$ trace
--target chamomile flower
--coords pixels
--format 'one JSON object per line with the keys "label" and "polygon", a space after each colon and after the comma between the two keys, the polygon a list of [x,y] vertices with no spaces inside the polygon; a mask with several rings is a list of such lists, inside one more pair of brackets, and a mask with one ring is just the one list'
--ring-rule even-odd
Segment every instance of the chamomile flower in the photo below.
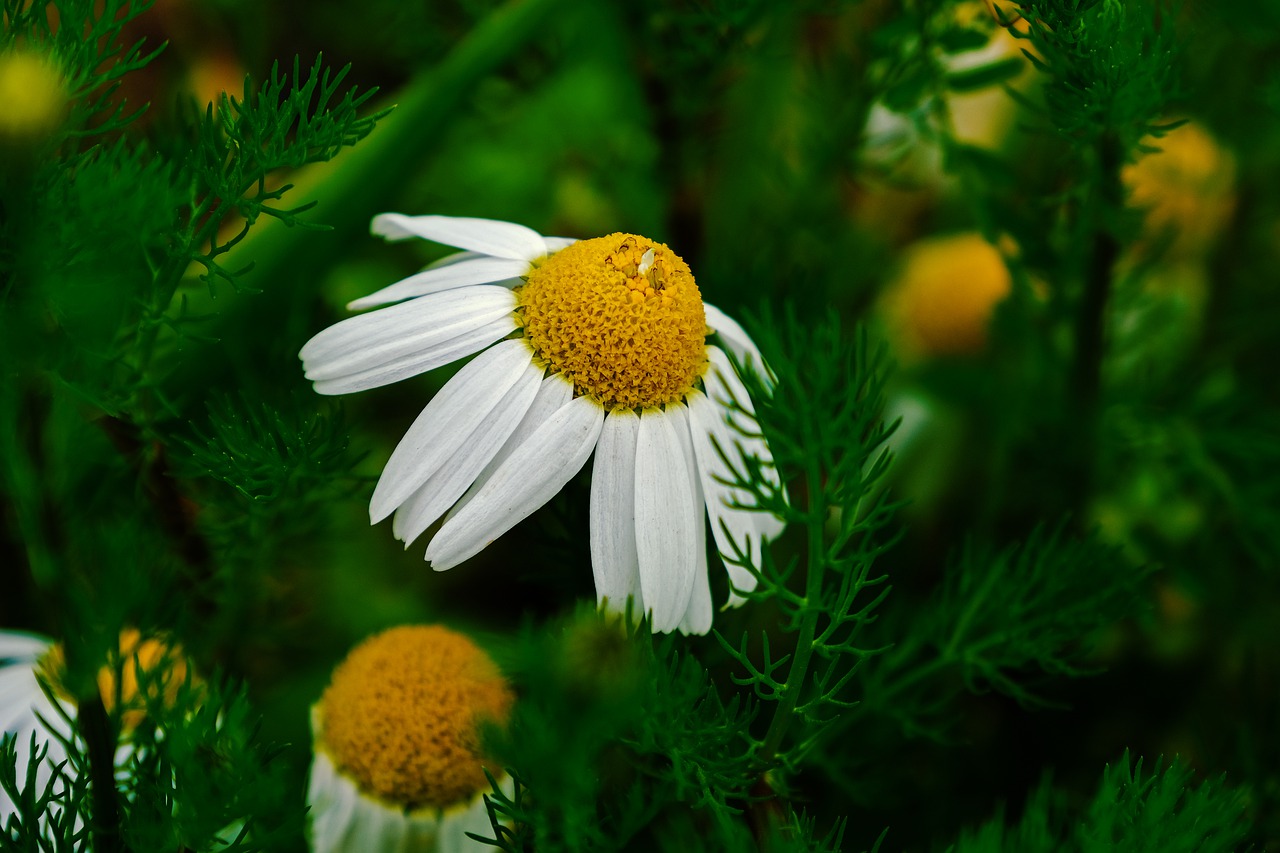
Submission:
{"label": "chamomile flower", "polygon": [[[68,759],[64,742],[70,735],[68,720],[75,718],[76,705],[63,684],[65,661],[62,646],[45,638],[17,632],[0,632],[0,733],[15,735],[17,751],[17,780],[25,780],[34,736],[36,750],[48,749],[36,775],[37,790],[43,791],[52,777],[54,768]],[[186,661],[179,648],[155,637],[144,637],[137,629],[127,628],[119,633],[119,666],[105,665],[98,670],[97,687],[106,710],[113,711],[117,700],[121,702],[120,717],[123,738],[116,755],[117,766],[123,764],[130,752],[128,736],[145,717],[140,681],[163,693],[165,700],[171,703],[188,677]],[[0,789],[0,828],[14,810],[13,801]]]}
{"label": "chamomile flower", "polygon": [[[752,499],[727,485],[753,455],[777,484],[769,450],[755,423],[751,400],[725,348],[743,365],[766,372],[759,350],[736,322],[703,300],[687,264],[666,246],[637,235],[617,234],[586,240],[546,238],[518,224],[481,219],[384,214],[373,219],[372,232],[389,239],[424,238],[466,250],[348,306],[354,309],[387,306],[336,324],[312,338],[300,351],[306,375],[321,394],[343,394],[393,383],[478,352],[424,409],[390,457],[369,506],[372,524],[394,514],[393,533],[407,546],[443,517],[443,523],[427,545],[426,558],[439,571],[466,561],[554,496],[595,454],[590,503],[590,546],[598,600],[619,611],[631,597],[637,612],[650,612],[654,630],[705,633],[712,623],[712,603],[707,575],[704,508],[721,554],[747,553],[756,561],[762,544],[782,531],[776,517],[747,509]],[[731,584],[737,592],[754,588],[752,572],[730,565]]]}
{"label": "chamomile flower", "polygon": [[480,725],[507,720],[514,697],[494,662],[465,636],[440,626],[407,626],[390,629],[363,642],[337,667],[321,700],[313,709],[314,760],[309,785],[312,849],[317,853],[364,850],[397,850],[411,853],[488,849],[465,834],[489,835],[492,831],[483,797],[490,789],[478,750]]}

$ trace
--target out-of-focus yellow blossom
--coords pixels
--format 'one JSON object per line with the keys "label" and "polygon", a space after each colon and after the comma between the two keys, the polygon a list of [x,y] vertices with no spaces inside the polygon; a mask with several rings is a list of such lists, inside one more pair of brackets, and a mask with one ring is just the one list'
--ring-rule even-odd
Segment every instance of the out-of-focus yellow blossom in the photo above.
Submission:
{"label": "out-of-focus yellow blossom", "polygon": [[24,48],[16,48],[0,53],[0,146],[21,146],[37,143],[55,132],[66,116],[68,105],[68,96],[63,75],[54,63],[47,57]]}
{"label": "out-of-focus yellow blossom", "polygon": [[1234,210],[1236,170],[1234,158],[1199,124],[1189,122],[1159,139],[1147,141],[1163,150],[1145,156],[1124,169],[1123,178],[1132,205],[1145,210],[1143,242],[1154,243],[1169,240],[1167,254],[1176,258],[1188,258],[1202,255],[1222,233]]}
{"label": "out-of-focus yellow blossom", "polygon": [[909,360],[934,356],[965,355],[979,352],[986,346],[988,325],[995,308],[1011,291],[1011,275],[1000,251],[977,233],[962,233],[921,240],[906,250],[900,273],[887,292],[884,307],[901,357]]}
{"label": "out-of-focus yellow blossom", "polygon": [[466,636],[440,626],[403,626],[383,632],[358,645],[334,671],[329,687],[312,711],[315,751],[308,796],[311,813],[311,846],[315,853],[383,849],[420,853],[488,849],[465,834],[491,831],[483,796],[491,789],[482,769],[479,728],[486,723],[505,723],[515,697],[493,661]]}
{"label": "out-of-focus yellow blossom", "polygon": [[[121,724],[126,731],[132,731],[145,717],[144,700],[140,693],[140,682],[146,685],[151,696],[162,694],[166,705],[172,705],[188,677],[188,664],[180,646],[157,637],[145,637],[134,627],[120,631],[118,667],[113,661],[100,667],[97,678],[99,692],[107,712],[114,710],[118,698],[122,709]],[[74,699],[64,687],[65,655],[60,643],[49,648],[40,661],[41,676],[55,693],[69,700]],[[117,687],[117,670],[119,674],[119,683]]]}

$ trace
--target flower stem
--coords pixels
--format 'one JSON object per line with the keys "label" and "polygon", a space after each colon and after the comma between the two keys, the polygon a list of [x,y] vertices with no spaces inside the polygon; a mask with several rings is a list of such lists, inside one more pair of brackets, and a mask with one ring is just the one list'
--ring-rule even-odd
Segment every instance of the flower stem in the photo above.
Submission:
{"label": "flower stem", "polygon": [[99,853],[123,853],[127,850],[121,834],[121,819],[118,795],[115,785],[115,741],[107,714],[100,695],[95,692],[90,696],[79,701],[77,712],[78,729],[87,746],[92,802],[92,821],[93,849]]}
{"label": "flower stem", "polygon": [[807,679],[807,673],[814,648],[814,640],[820,609],[814,604],[820,596],[823,573],[826,566],[823,533],[826,517],[826,503],[822,487],[821,473],[816,465],[811,465],[807,471],[808,491],[808,539],[806,573],[806,609],[780,702],[776,708],[761,748],[760,759],[766,767],[772,764],[780,749]]}

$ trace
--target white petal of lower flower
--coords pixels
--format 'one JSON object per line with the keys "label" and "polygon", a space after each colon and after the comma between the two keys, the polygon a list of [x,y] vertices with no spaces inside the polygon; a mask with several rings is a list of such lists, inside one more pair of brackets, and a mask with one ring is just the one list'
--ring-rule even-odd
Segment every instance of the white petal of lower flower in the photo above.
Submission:
{"label": "white petal of lower flower", "polygon": [[465,444],[449,459],[396,511],[393,532],[407,547],[460,498],[499,451],[528,411],[540,387],[544,367],[530,363],[524,373],[498,403]]}
{"label": "white petal of lower flower", "polygon": [[450,340],[471,329],[510,314],[519,304],[516,295],[508,289],[491,285],[477,285],[431,295],[344,320],[322,331],[307,342],[300,351],[306,377],[315,381],[347,375],[386,363],[400,357],[419,353]]}
{"label": "white petal of lower flower", "polygon": [[482,353],[461,369],[429,403],[399,443],[385,467],[374,492],[370,506],[371,522],[376,523],[389,515],[402,503],[466,442],[506,393],[525,372],[531,361],[530,350],[524,340],[511,340],[499,344]]}
{"label": "white petal of lower flower", "polygon": [[746,367],[754,370],[766,385],[772,387],[774,379],[757,346],[741,325],[715,306],[704,302],[704,310],[708,326],[719,336],[724,344],[729,347],[735,358]]}
{"label": "white petal of lower flower", "polygon": [[620,409],[606,415],[595,453],[590,499],[590,549],[598,604],[605,603],[612,612],[624,612],[629,596],[633,601],[633,614],[645,613],[639,573],[639,560],[636,541],[635,472],[636,450],[640,419],[631,410]]}
{"label": "white petal of lower flower", "polygon": [[681,446],[686,468],[689,472],[693,497],[696,543],[694,549],[695,563],[693,587],[688,608],[678,627],[683,634],[705,634],[710,630],[713,620],[713,606],[709,584],[704,513],[704,502],[691,435],[691,420],[687,408],[678,406],[668,406],[667,413],[671,418]]}
{"label": "white petal of lower flower", "polygon": [[464,287],[500,282],[515,284],[521,283],[520,277],[528,272],[529,264],[526,260],[495,258],[481,255],[475,258],[424,270],[378,291],[350,302],[346,307],[350,310],[359,310]]}
{"label": "white petal of lower flower", "polygon": [[501,465],[517,448],[558,410],[569,403],[573,396],[573,385],[561,374],[552,374],[544,379],[538,388],[538,392],[524,417],[502,447],[464,495],[447,514],[447,519],[458,513],[484,485]]}
{"label": "white petal of lower flower", "polygon": [[[691,424],[691,435],[701,484],[714,538],[719,552],[726,561],[726,567],[732,586],[738,590],[749,591],[756,587],[756,578],[747,569],[727,563],[740,551],[750,555],[751,561],[758,565],[760,533],[756,517],[759,513],[734,507],[735,504],[749,503],[749,497],[726,483],[734,481],[734,477],[722,453],[733,459],[737,459],[735,447],[738,437],[724,420],[724,410],[702,393],[694,391],[687,400]],[[731,593],[731,603],[740,603],[741,599]]]}
{"label": "white petal of lower flower", "polygon": [[321,395],[337,395],[362,391],[384,386],[421,374],[457,360],[473,355],[493,343],[509,335],[515,328],[514,319],[508,315],[468,331],[439,345],[417,354],[403,357],[383,365],[339,378],[316,381],[312,386]]}
{"label": "white petal of lower flower", "polygon": [[479,218],[438,216],[431,215],[411,216],[395,213],[384,213],[374,217],[371,224],[371,232],[390,240],[399,240],[416,237],[500,258],[533,260],[546,254],[547,247],[541,235],[527,227],[509,222]]}
{"label": "white petal of lower flower", "polygon": [[646,609],[651,613],[654,632],[669,632],[678,626],[688,608],[694,581],[695,519],[700,518],[694,506],[690,472],[686,468],[680,443],[671,418],[658,409],[647,409],[641,414],[635,461],[636,495],[636,534],[641,585]]}
{"label": "white petal of lower flower", "polygon": [[436,570],[444,570],[457,565],[474,555],[549,500],[577,473],[590,455],[601,430],[605,412],[600,404],[586,397],[578,397],[562,407],[517,447],[473,498],[442,526],[427,548],[426,556]]}
{"label": "white petal of lower flower", "polygon": [[0,631],[0,661],[9,660],[17,660],[34,661],[48,649],[49,641],[43,637],[19,632]]}

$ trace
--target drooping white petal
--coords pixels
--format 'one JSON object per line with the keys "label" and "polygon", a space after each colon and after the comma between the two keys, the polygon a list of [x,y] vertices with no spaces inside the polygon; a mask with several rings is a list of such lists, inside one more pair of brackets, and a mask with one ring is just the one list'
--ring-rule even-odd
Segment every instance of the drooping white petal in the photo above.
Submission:
{"label": "drooping white petal", "polygon": [[11,631],[0,631],[0,661],[9,660],[20,660],[31,661],[36,659],[48,649],[50,641],[46,638],[37,635]]}
{"label": "drooping white petal", "polygon": [[463,446],[450,458],[396,511],[393,529],[395,537],[405,542],[406,548],[461,497],[502,447],[528,410],[538,391],[544,368],[529,362],[524,373],[507,392]]}
{"label": "drooping white petal", "polygon": [[603,406],[587,397],[580,397],[561,407],[514,450],[473,497],[443,524],[427,548],[426,557],[436,570],[444,570],[457,565],[474,555],[540,507],[563,487],[585,463],[596,443],[604,418]]}
{"label": "drooping white petal", "polygon": [[371,523],[377,523],[389,515],[466,442],[498,402],[525,372],[531,360],[531,352],[524,340],[512,340],[500,343],[482,353],[461,369],[427,405],[397,446],[382,473],[370,504]]}
{"label": "drooping white petal", "polygon": [[693,499],[696,543],[694,550],[695,559],[694,582],[689,605],[678,627],[683,634],[705,634],[710,630],[713,619],[713,607],[708,575],[704,502],[691,435],[691,418],[685,406],[677,405],[667,407],[667,413],[672,419],[689,475]]}
{"label": "drooping white petal", "polygon": [[505,288],[488,285],[480,285],[435,294],[342,321],[314,336],[300,351],[306,377],[314,381],[347,376],[409,356],[425,353],[471,330],[510,315],[518,305],[516,295]]}
{"label": "drooping white petal", "polygon": [[416,237],[500,258],[533,260],[546,254],[547,248],[542,236],[526,226],[503,221],[478,218],[429,215],[411,216],[395,213],[383,213],[373,218],[370,231],[389,240],[399,240]]}
{"label": "drooping white petal", "polygon": [[721,339],[724,344],[729,347],[735,358],[746,367],[755,371],[764,383],[769,387],[773,386],[774,379],[757,346],[740,324],[716,306],[704,302],[704,307],[707,324]]}
{"label": "drooping white petal", "polygon": [[403,357],[392,362],[347,376],[314,382],[313,389],[319,394],[332,396],[364,391],[401,381],[472,355],[511,333],[515,325],[513,319],[508,316],[471,330],[423,353]]}
{"label": "drooping white petal", "polygon": [[[760,430],[754,407],[746,388],[724,352],[716,347],[708,347],[707,354],[712,367],[703,378],[711,399],[724,405],[722,419],[728,420],[740,456],[731,458],[736,468],[742,456],[754,456],[761,464],[761,473],[770,484],[781,490],[781,478],[773,463],[772,453]],[[771,513],[761,512],[756,519],[757,526],[768,540],[775,538],[784,530],[784,523]],[[738,404],[745,412],[730,407],[729,402]],[[781,491],[782,496],[786,497],[785,491]]]}
{"label": "drooping white petal", "polygon": [[645,612],[640,580],[636,532],[635,480],[637,442],[640,420],[631,410],[621,409],[607,415],[595,450],[590,499],[590,548],[598,604],[606,602],[612,612],[625,612],[628,596],[633,600],[633,613],[638,615]]}
{"label": "drooping white petal", "polygon": [[520,277],[527,274],[530,268],[529,262],[523,260],[477,256],[471,260],[466,260],[424,270],[368,295],[355,300],[347,305],[348,310],[359,310],[464,287],[500,282],[517,284],[521,281]]}
{"label": "drooping white petal", "polygon": [[[740,466],[740,451],[735,450],[739,437],[723,419],[723,410],[702,393],[695,390],[687,398],[693,444],[701,484],[714,538],[719,552],[725,560],[732,587],[738,590],[749,591],[756,587],[756,579],[746,568],[728,563],[741,552],[748,556],[753,565],[759,565],[760,530],[756,518],[759,513],[744,509],[735,508],[735,504],[750,504],[750,497],[741,490],[726,484],[736,480],[724,455]],[[740,603],[741,599],[731,591],[730,603]]]}
{"label": "drooping white petal", "polygon": [[669,632],[678,626],[688,608],[694,582],[695,556],[695,512],[690,476],[671,417],[658,409],[647,409],[641,414],[635,462],[636,480],[636,535],[641,585],[645,607],[652,615],[652,624],[654,632]]}
{"label": "drooping white petal", "polygon": [[573,385],[561,374],[552,374],[544,379],[538,388],[538,392],[523,419],[469,489],[450,511],[447,517],[453,517],[478,492],[507,458],[535,431],[558,410],[573,398]]}

